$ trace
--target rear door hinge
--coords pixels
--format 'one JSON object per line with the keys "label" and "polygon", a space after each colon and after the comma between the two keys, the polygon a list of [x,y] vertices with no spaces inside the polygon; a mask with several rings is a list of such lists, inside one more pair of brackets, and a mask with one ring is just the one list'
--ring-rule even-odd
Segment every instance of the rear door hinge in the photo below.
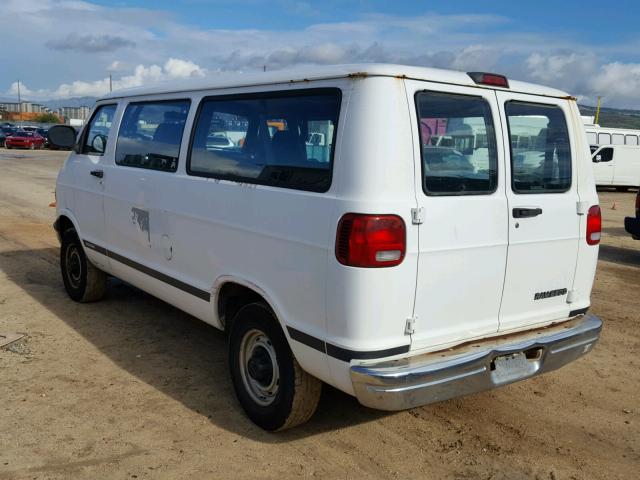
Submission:
{"label": "rear door hinge", "polygon": [[418,317],[409,317],[411,318],[407,318],[405,326],[405,335],[411,335],[416,332],[415,331],[415,326],[417,318]]}
{"label": "rear door hinge", "polygon": [[580,215],[584,215],[588,212],[589,202],[584,201],[580,201],[578,202],[577,203],[577,214]]}
{"label": "rear door hinge", "polygon": [[411,210],[412,224],[418,225],[424,223],[424,210],[423,206],[418,208],[412,208]]}

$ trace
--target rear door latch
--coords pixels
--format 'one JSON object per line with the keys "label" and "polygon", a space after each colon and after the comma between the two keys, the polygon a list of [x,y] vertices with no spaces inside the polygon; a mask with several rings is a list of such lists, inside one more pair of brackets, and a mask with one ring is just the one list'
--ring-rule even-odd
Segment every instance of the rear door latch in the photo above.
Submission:
{"label": "rear door latch", "polygon": [[407,318],[405,326],[405,335],[410,335],[414,333],[415,333],[415,325],[417,318],[418,317],[409,317],[411,318]]}
{"label": "rear door latch", "polygon": [[424,221],[424,210],[423,206],[418,208],[412,208],[411,211],[412,220],[412,224],[418,225],[423,223]]}

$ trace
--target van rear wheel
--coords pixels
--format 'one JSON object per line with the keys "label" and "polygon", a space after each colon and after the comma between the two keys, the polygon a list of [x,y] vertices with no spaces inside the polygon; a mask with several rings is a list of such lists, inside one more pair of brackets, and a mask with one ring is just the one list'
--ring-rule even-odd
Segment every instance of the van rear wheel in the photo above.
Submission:
{"label": "van rear wheel", "polygon": [[63,232],[61,240],[60,261],[61,272],[65,288],[68,294],[74,301],[83,303],[96,301],[101,299],[105,295],[107,275],[92,264],[88,259],[85,254],[75,229],[69,228]]}
{"label": "van rear wheel", "polygon": [[310,419],[316,409],[321,393],[322,382],[304,371],[294,358],[283,332],[274,315],[267,305],[260,302],[246,305],[239,310],[232,322],[229,339],[229,362],[232,380],[237,397],[248,417],[261,428],[270,431],[284,430],[303,423]]}

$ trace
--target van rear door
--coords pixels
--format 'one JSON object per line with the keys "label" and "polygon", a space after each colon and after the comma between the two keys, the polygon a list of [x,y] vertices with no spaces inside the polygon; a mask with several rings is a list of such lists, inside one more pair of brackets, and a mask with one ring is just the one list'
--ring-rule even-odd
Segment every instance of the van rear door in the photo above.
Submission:
{"label": "van rear door", "polygon": [[417,281],[411,349],[432,348],[438,345],[457,343],[476,337],[488,336],[497,332],[499,311],[502,294],[508,242],[507,200],[505,194],[504,152],[501,146],[500,121],[494,90],[406,80],[414,126],[414,143],[417,213],[419,224],[419,247]]}
{"label": "van rear door", "polygon": [[577,150],[574,123],[570,121],[572,114],[568,100],[499,91],[496,93],[504,128],[503,135],[508,181],[506,189],[509,217],[509,245],[503,297],[500,312],[500,331],[507,331],[566,318],[570,311],[568,297],[574,281],[580,237],[579,198],[576,167]]}

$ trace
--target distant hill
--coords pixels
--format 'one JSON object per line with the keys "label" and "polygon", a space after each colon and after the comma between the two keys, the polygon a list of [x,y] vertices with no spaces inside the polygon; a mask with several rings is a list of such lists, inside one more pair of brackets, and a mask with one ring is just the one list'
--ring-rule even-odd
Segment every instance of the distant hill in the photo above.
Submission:
{"label": "distant hill", "polygon": [[[637,129],[640,130],[640,111],[636,110],[608,108],[602,107],[600,113],[599,124],[604,127]],[[596,111],[596,107],[581,105],[578,106],[582,115],[594,116]]]}
{"label": "distant hill", "polygon": [[76,97],[67,99],[57,100],[51,100],[36,102],[46,106],[47,107],[52,109],[56,109],[62,107],[76,107],[85,106],[92,107],[96,101],[97,97],[84,96],[86,97]]}
{"label": "distant hill", "polygon": [[[23,98],[22,100],[43,105],[54,110],[61,107],[76,107],[85,106],[92,107],[98,97],[84,96],[86,97],[77,97],[65,99],[51,100],[31,100],[27,98]],[[0,97],[0,103],[13,103],[17,102],[17,97]]]}

